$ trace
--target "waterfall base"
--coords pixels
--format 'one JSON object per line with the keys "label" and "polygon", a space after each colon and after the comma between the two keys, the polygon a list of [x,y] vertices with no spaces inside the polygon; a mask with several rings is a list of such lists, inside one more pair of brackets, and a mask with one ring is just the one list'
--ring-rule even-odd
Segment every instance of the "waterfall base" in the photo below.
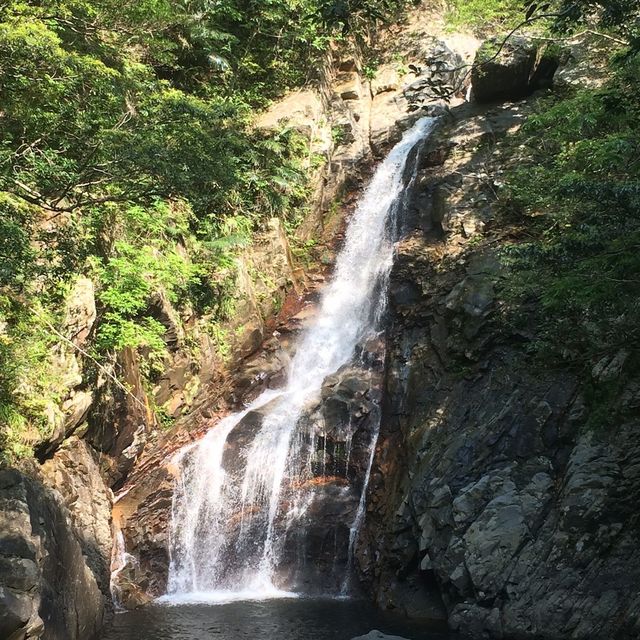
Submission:
{"label": "waterfall base", "polygon": [[357,600],[313,599],[305,598],[242,602],[231,602],[213,607],[201,604],[175,605],[154,605],[117,616],[113,627],[102,640],[200,640],[204,638],[214,638],[218,640],[250,640],[254,638],[271,638],[281,640],[350,640],[376,629],[390,635],[427,640],[448,640],[448,634],[438,626],[413,624],[392,614],[378,611],[369,603]]}
{"label": "waterfall base", "polygon": [[262,588],[250,589],[235,591],[226,591],[226,590],[203,592],[191,592],[176,594],[168,594],[157,599],[158,604],[176,605],[191,604],[206,604],[210,605],[219,604],[225,604],[244,601],[253,602],[275,599],[287,599],[301,597],[298,593],[280,590],[270,585],[266,585]]}

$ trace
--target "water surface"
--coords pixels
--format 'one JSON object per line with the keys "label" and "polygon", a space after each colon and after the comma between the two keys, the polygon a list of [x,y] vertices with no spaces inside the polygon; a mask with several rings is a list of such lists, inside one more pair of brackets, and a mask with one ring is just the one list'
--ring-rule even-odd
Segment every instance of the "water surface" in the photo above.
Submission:
{"label": "water surface", "polygon": [[220,605],[190,604],[173,605],[153,604],[139,610],[117,614],[112,628],[103,636],[104,640],[346,640],[365,634],[374,629],[390,634],[400,635],[411,640],[454,640],[446,634],[425,626],[409,622],[404,618],[379,611],[367,602],[351,600],[311,599],[301,598],[235,602]]}

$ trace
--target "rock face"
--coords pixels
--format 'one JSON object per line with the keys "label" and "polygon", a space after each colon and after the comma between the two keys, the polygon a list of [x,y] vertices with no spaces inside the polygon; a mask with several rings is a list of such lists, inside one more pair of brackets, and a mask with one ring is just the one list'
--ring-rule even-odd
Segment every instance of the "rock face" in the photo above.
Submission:
{"label": "rock face", "polygon": [[155,421],[148,406],[139,369],[139,357],[132,349],[126,348],[118,357],[115,371],[127,386],[127,390],[110,378],[105,379],[97,392],[95,401],[88,416],[88,425],[85,437],[92,447],[105,455],[101,461],[103,470],[110,486],[116,486],[128,472],[144,446],[148,432]]}
{"label": "rock face", "polygon": [[325,159],[325,163],[316,172],[314,180],[315,190],[313,209],[302,224],[298,233],[304,239],[314,238],[333,239],[337,231],[331,209],[336,200],[360,186],[373,162],[383,157],[417,119],[426,115],[439,115],[445,112],[447,106],[433,87],[454,85],[457,89],[451,104],[461,103],[465,88],[460,70],[463,59],[454,47],[448,46],[445,35],[437,37],[420,23],[408,27],[401,44],[394,43],[387,57],[369,79],[363,72],[364,62],[360,51],[343,52],[343,57],[334,61],[323,69],[323,77],[316,88],[297,92],[277,103],[257,121],[260,128],[273,129],[286,124],[308,137],[312,154]]}
{"label": "rock face", "polygon": [[108,594],[108,567],[105,563],[101,546],[104,541],[100,533],[99,517],[86,518],[91,524],[84,537],[79,537],[61,497],[36,479],[27,476],[16,470],[1,470],[0,475],[0,566],[0,637],[10,640],[20,640],[43,637],[47,640],[84,640],[96,636],[110,610],[110,598]]}
{"label": "rock face", "polygon": [[516,100],[528,95],[538,89],[551,87],[554,74],[560,63],[560,54],[558,50],[524,37],[511,36],[504,44],[502,38],[493,38],[484,42],[477,52],[472,71],[472,90],[474,99],[479,102],[488,102],[504,100]]}
{"label": "rock face", "polygon": [[612,433],[591,433],[585,429],[587,382],[568,371],[535,368],[526,349],[535,332],[516,331],[503,320],[500,286],[506,276],[495,249],[500,230],[492,215],[492,193],[500,179],[500,137],[518,127],[527,108],[526,103],[488,111],[461,108],[433,140],[426,153],[407,221],[406,237],[399,246],[391,283],[392,311],[383,431],[370,493],[369,529],[358,551],[359,565],[379,604],[415,616],[425,615],[434,592],[441,594],[451,628],[464,637],[551,640],[633,639],[640,634],[640,556],[637,552],[638,525],[635,505],[640,495],[640,426],[632,397],[638,381],[626,367],[624,351],[594,364],[591,384],[603,384],[623,371],[632,378],[619,397],[626,416]]}
{"label": "rock face", "polygon": [[112,542],[111,520],[112,494],[102,480],[96,454],[85,441],[76,439],[67,442],[55,455],[42,466],[41,471],[49,486],[54,488],[61,497],[69,515],[72,527],[80,543],[85,560],[96,579],[97,584],[107,600],[110,600],[109,589]]}
{"label": "rock face", "polygon": [[364,635],[352,638],[352,640],[406,640],[408,639],[398,636],[392,636],[381,632],[377,630],[372,630],[372,631]]}
{"label": "rock face", "polygon": [[96,453],[81,437],[87,434],[87,421],[95,410],[95,402],[105,385],[96,384],[95,372],[87,373],[86,349],[96,321],[96,307],[92,282],[81,276],[73,285],[65,302],[60,342],[53,347],[50,358],[57,375],[56,382],[60,403],[48,412],[50,435],[35,451],[43,466],[33,464],[24,472],[4,469],[0,473],[0,637],[15,640],[41,637],[52,640],[85,640],[96,636],[113,609],[109,587],[111,548],[111,493],[102,479]]}
{"label": "rock face", "polygon": [[369,462],[371,441],[379,425],[378,405],[382,392],[381,388],[383,359],[379,349],[383,346],[379,342],[367,348],[368,365],[346,366],[325,380],[319,404],[303,417],[315,451],[312,478],[298,492],[303,502],[309,505],[307,514],[295,531],[288,530],[284,546],[282,578],[296,590],[309,593],[337,593],[348,579],[351,570],[348,553],[350,530],[355,520],[367,467]]}
{"label": "rock face", "polygon": [[304,285],[304,277],[300,270],[295,267],[288,238],[282,222],[277,218],[271,218],[268,223],[267,229],[255,239],[252,247],[244,251],[242,256],[239,260],[237,286],[240,303],[237,312],[237,321],[232,325],[235,336],[235,350],[238,357],[245,357],[257,351],[268,335],[268,323],[273,317],[275,309],[281,308],[289,291],[302,292]]}
{"label": "rock face", "polygon": [[93,401],[93,393],[83,376],[83,358],[78,349],[85,347],[88,339],[92,332],[96,318],[96,308],[93,282],[87,278],[79,277],[71,289],[65,301],[64,316],[60,334],[66,339],[56,344],[51,354],[52,367],[58,372],[57,392],[61,399],[60,405],[52,404],[47,413],[50,435],[46,442],[41,444],[37,453],[39,457],[49,456],[65,438],[71,436],[83,423]]}

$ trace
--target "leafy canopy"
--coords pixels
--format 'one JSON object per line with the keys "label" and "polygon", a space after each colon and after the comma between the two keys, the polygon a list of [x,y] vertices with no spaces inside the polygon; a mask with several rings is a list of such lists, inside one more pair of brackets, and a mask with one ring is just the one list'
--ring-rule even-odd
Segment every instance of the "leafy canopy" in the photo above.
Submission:
{"label": "leafy canopy", "polygon": [[309,140],[291,128],[267,135],[251,128],[254,113],[276,97],[312,77],[331,41],[347,31],[355,33],[391,16],[404,4],[398,0],[151,0],[122,3],[115,0],[9,0],[0,6],[0,411],[0,449],[23,452],[52,428],[43,416],[59,402],[62,391],[52,375],[52,327],[60,325],[63,299],[77,275],[90,275],[97,287],[98,319],[90,347],[98,360],[128,346],[146,355],[150,377],[162,370],[165,351],[164,326],[154,317],[152,298],[161,293],[183,312],[207,315],[215,325],[234,312],[234,255],[270,217],[278,216],[290,230],[302,220],[308,196]]}

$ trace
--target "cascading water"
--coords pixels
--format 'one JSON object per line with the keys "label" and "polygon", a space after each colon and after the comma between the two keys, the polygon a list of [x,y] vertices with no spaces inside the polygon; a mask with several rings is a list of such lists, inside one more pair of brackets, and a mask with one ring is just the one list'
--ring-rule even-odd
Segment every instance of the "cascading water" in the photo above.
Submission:
{"label": "cascading water", "polygon": [[[284,595],[283,588],[300,587],[295,579],[307,561],[305,523],[314,517],[321,497],[330,504],[344,503],[351,524],[335,530],[333,537],[313,540],[333,562],[317,571],[336,572],[336,559],[348,554],[340,576],[336,579],[334,593],[346,588],[355,540],[365,515],[365,496],[379,430],[379,410],[350,383],[354,400],[369,416],[368,432],[361,434],[351,416],[347,417],[342,435],[336,436],[336,422],[322,405],[327,379],[348,366],[364,366],[367,344],[377,337],[385,307],[388,276],[391,268],[398,213],[402,208],[408,156],[434,126],[435,119],[423,118],[408,131],[378,168],[349,223],[343,248],[338,257],[334,276],[325,291],[314,323],[301,337],[289,369],[286,385],[280,391],[265,391],[244,410],[221,421],[200,442],[179,453],[180,476],[176,482],[172,514],[169,598],[193,598],[222,599]],[[357,438],[365,452],[359,475],[351,472]],[[296,570],[284,571],[285,558]]]}
{"label": "cascading water", "polygon": [[113,545],[111,559],[111,570],[110,589],[115,607],[119,610],[122,606],[121,597],[121,592],[119,583],[119,579],[122,573],[131,565],[135,565],[136,561],[135,557],[126,552],[124,537],[120,527],[114,529]]}

